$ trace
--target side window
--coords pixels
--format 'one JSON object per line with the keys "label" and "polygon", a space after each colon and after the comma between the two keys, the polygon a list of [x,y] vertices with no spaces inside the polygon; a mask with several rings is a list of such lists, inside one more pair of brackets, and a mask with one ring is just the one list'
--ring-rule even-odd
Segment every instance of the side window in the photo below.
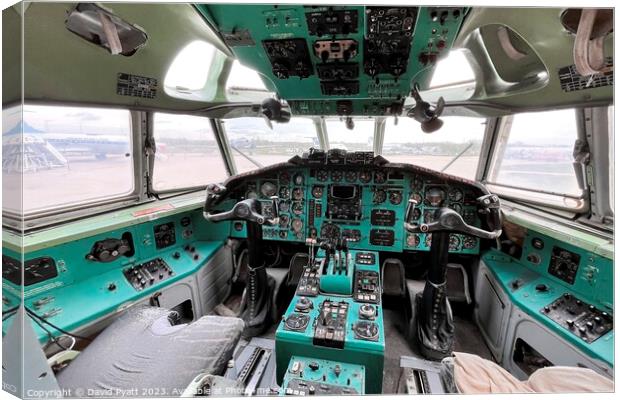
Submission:
{"label": "side window", "polygon": [[493,158],[488,179],[489,183],[512,188],[529,190],[548,194],[572,197],[576,198],[582,195],[577,179],[573,164],[573,151],[575,142],[577,138],[577,121],[574,109],[515,114],[512,118],[512,123],[508,122],[500,136]]}
{"label": "side window", "polygon": [[196,116],[159,113],[154,113],[153,135],[155,140],[156,148],[153,170],[153,189],[158,192],[203,187],[210,183],[220,182],[226,179],[228,174],[209,119]]}
{"label": "side window", "polygon": [[[16,183],[15,177],[22,176],[23,188],[23,212],[27,214],[65,207],[71,205],[110,200],[131,194],[134,190],[134,178],[132,150],[131,120],[129,111],[95,108],[29,105],[23,106],[23,123],[20,127],[20,107],[3,111],[3,118],[7,120],[3,127],[3,155],[2,166],[3,178]],[[7,211],[19,211],[20,207],[8,203],[4,207]]]}

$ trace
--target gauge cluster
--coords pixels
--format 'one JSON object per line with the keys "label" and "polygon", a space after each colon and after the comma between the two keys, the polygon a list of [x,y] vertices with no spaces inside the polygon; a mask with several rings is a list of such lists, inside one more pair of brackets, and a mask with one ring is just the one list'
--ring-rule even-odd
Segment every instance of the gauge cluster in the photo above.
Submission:
{"label": "gauge cluster", "polygon": [[[413,174],[393,169],[362,165],[346,167],[341,165],[319,165],[306,167],[292,168],[245,182],[239,194],[246,198],[253,197],[261,201],[263,213],[268,217],[273,217],[270,196],[279,196],[279,225],[271,227],[263,226],[264,239],[303,242],[309,237],[334,239],[346,237],[351,248],[394,251],[430,251],[432,234],[412,234],[405,231],[403,224],[409,199],[413,199],[416,205],[411,215],[410,223],[417,224],[432,222],[438,208],[449,207],[460,213],[467,223],[479,226],[475,189],[464,183],[448,183],[429,174]],[[450,234],[450,252],[475,254],[479,253],[479,239],[461,234]],[[233,234],[243,236],[243,224],[233,224]]]}

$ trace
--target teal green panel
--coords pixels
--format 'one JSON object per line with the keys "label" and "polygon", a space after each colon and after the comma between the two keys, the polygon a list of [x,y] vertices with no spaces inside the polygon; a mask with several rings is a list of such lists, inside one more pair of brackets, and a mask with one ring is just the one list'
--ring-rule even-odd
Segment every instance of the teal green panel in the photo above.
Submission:
{"label": "teal green panel", "polygon": [[[602,310],[606,310],[613,313],[613,304],[602,303],[598,300],[599,296],[594,292],[590,292],[590,296],[578,292],[570,285],[548,274],[545,270],[537,269],[525,263],[496,250],[490,250],[483,255],[483,260],[501,285],[513,304],[537,321],[553,331],[575,347],[589,356],[603,361],[613,367],[614,363],[614,331],[610,332],[589,344],[571,333],[541,313],[541,310],[566,292],[571,293],[583,301],[589,303]],[[549,288],[545,291],[537,291],[536,286],[542,283]],[[523,285],[515,289],[511,284],[519,279]]]}
{"label": "teal green panel", "polygon": [[[574,293],[587,300],[613,308],[613,260],[601,256],[568,243],[528,230],[524,243],[521,261],[526,267],[568,288]],[[575,282],[571,285],[552,275],[547,272],[551,256],[552,249],[556,246],[580,255],[580,262]],[[531,246],[534,238],[543,239],[544,247],[541,251]],[[541,259],[537,265],[532,260]]]}
{"label": "teal green panel", "polygon": [[[350,364],[338,361],[331,361],[305,357],[293,356],[290,361],[286,374],[284,377],[280,395],[292,395],[297,394],[285,390],[291,380],[296,379],[303,379],[307,383],[314,386],[314,391],[312,394],[319,395],[323,394],[320,389],[320,384],[327,384],[350,388],[354,390],[356,394],[364,394],[365,390],[365,367],[361,365]],[[307,366],[312,363],[318,364],[318,369],[315,370]],[[296,367],[300,369],[300,372],[295,372]],[[338,367],[339,373],[334,372]]]}
{"label": "teal green panel", "polygon": [[[426,7],[419,7],[406,72],[398,78],[386,73],[372,77],[364,73],[364,53],[366,26],[366,6],[329,6],[333,10],[356,10],[358,15],[358,25],[356,33],[316,36],[309,35],[305,12],[327,11],[328,6],[209,4],[196,4],[197,8],[210,23],[219,31],[224,34],[248,30],[254,44],[231,45],[232,51],[242,64],[259,72],[269,88],[275,87],[279,95],[290,102],[293,113],[300,115],[337,115],[335,100],[354,99],[354,115],[381,115],[394,113],[390,108],[394,103],[398,104],[410,93],[413,82],[418,82],[422,88],[426,88],[429,84],[434,64],[425,64],[419,60],[420,53],[432,52],[442,58],[448,53],[460,28],[467,9],[459,7],[457,15],[450,12],[445,20],[432,16],[433,9]],[[357,63],[359,70],[359,94],[349,96],[323,95],[316,65],[322,61],[313,51],[315,40],[330,40],[333,39],[352,39],[358,43],[358,52],[348,62]],[[295,39],[306,39],[314,74],[304,79],[293,76],[286,79],[278,79],[272,72],[272,66],[262,46],[262,41],[274,39]]]}
{"label": "teal green panel", "polygon": [[[279,323],[276,333],[276,354],[277,376],[278,382],[282,382],[291,357],[298,356],[309,357],[363,365],[366,370],[365,392],[371,394],[380,394],[382,389],[385,342],[383,311],[381,304],[377,304],[377,315],[374,321],[379,326],[378,341],[368,341],[357,338],[351,328],[358,319],[360,305],[365,304],[353,301],[351,297],[335,294],[323,293],[317,296],[305,297],[313,302],[313,307],[308,314],[310,322],[304,331],[289,331],[284,328],[284,319]],[[326,300],[343,301],[349,305],[347,317],[345,343],[342,349],[313,345],[314,326],[312,322],[319,317],[321,303]],[[356,265],[355,268],[361,270],[370,270],[379,272],[378,253],[375,253],[375,265]],[[291,301],[286,311],[285,316],[295,312],[295,306],[300,296],[295,295]],[[357,251],[351,250],[354,261]]]}
{"label": "teal green panel", "polygon": [[[372,179],[365,183],[358,179],[353,183],[344,179],[334,180],[330,175],[324,180],[319,180],[316,175],[320,169],[306,168],[292,168],[280,173],[248,181],[239,194],[243,198],[256,197],[266,207],[271,208],[271,200],[261,193],[261,185],[267,182],[276,186],[276,193],[280,195],[280,213],[281,221],[288,220],[288,224],[275,227],[263,226],[263,239],[267,240],[305,243],[306,238],[311,236],[312,227],[320,234],[321,227],[325,224],[335,222],[341,231],[359,230],[361,234],[358,242],[349,242],[349,248],[391,252],[412,251],[430,251],[431,234],[408,234],[403,227],[408,198],[418,197],[420,201],[418,208],[421,215],[415,220],[419,223],[424,221],[425,215],[432,215],[437,208],[426,204],[422,199],[428,188],[437,187],[444,191],[446,199],[443,205],[453,208],[469,218],[468,222],[476,226],[481,224],[478,214],[473,190],[464,185],[453,183],[448,184],[437,179],[413,175],[390,176],[381,184],[374,183]],[[361,199],[362,215],[357,221],[333,220],[325,216],[328,198],[327,190],[329,186],[336,184],[355,185],[361,189]],[[480,254],[480,240],[472,236],[451,233],[451,253],[468,254]],[[392,229],[394,233],[394,244],[390,246],[375,245],[370,242],[369,234],[371,229]],[[395,215],[395,226],[372,225],[371,212],[377,209],[393,211]],[[378,188],[388,193],[395,191],[401,193],[402,199],[397,203],[392,203],[388,198],[380,203],[373,202],[374,193],[372,188]],[[230,229],[230,237],[245,238],[247,235],[244,222],[233,222]],[[235,201],[228,200],[220,205],[217,209],[226,210],[231,209]],[[321,212],[310,213],[310,203],[315,202],[315,207],[321,204]],[[320,196],[314,196],[312,192],[315,186],[320,186],[324,189]],[[294,201],[292,197],[296,189],[300,190],[302,198]],[[460,194],[460,199],[450,200],[450,191]],[[302,230],[295,231],[292,224],[296,219]],[[300,204],[298,215],[293,210],[294,202]],[[301,183],[297,185],[292,181],[295,176],[301,177]],[[288,204],[288,208],[283,208],[282,203]],[[290,194],[282,197],[283,191]]]}
{"label": "teal green panel", "polygon": [[[89,324],[107,315],[146,298],[167,286],[194,274],[223,246],[229,228],[227,223],[220,227],[205,222],[201,211],[196,211],[164,216],[154,220],[90,236],[86,235],[80,239],[67,242],[57,239],[61,244],[49,247],[43,245],[41,249],[25,253],[26,260],[42,257],[50,257],[55,260],[59,276],[24,287],[24,304],[38,314],[45,317],[52,323],[66,330],[74,330]],[[123,275],[123,269],[161,257],[174,270],[174,275],[159,283],[140,291],[135,290]],[[114,261],[105,263],[88,260],[85,256],[89,253],[95,241],[110,238],[119,238],[125,233],[131,233],[136,252],[130,257],[122,256]],[[154,237],[154,225],[174,222],[176,244],[157,250]],[[11,299],[18,295],[19,287],[3,278],[3,291],[12,293]],[[34,326],[41,342],[47,341],[47,336],[40,327]],[[14,254],[9,249],[3,249],[4,254]],[[60,333],[53,329],[49,329],[55,334]],[[185,250],[191,247],[194,251]]]}

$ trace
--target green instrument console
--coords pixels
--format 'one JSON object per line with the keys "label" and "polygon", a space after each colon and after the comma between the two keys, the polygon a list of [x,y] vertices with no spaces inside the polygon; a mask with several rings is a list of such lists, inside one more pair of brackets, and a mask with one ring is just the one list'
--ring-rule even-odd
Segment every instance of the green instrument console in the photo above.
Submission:
{"label": "green instrument console", "polygon": [[365,370],[364,366],[346,363],[304,357],[292,356],[281,387],[280,395],[360,395],[365,393],[364,389],[365,383]]}
{"label": "green instrument console", "polygon": [[[377,252],[351,250],[349,268],[350,272],[335,279],[333,274],[334,268],[326,268],[323,252],[304,269],[295,294],[276,332],[277,379],[282,384],[290,362],[293,357],[306,357],[318,362],[323,359],[363,366],[366,372],[364,392],[376,394],[381,393],[382,385],[385,346],[379,272],[379,257]],[[332,288],[339,293],[326,292],[326,288]],[[348,283],[342,284],[346,275]],[[332,381],[327,384],[341,385]]]}
{"label": "green instrument console", "polygon": [[563,241],[529,230],[524,239],[523,251],[520,260],[494,249],[485,253],[482,260],[495,277],[513,304],[588,356],[601,360],[610,366],[614,365],[613,353],[614,342],[613,319],[613,260]]}

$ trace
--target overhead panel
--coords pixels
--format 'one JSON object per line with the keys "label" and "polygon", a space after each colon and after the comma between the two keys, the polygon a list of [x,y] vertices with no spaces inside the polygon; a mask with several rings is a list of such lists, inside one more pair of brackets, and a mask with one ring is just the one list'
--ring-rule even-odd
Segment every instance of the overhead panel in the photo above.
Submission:
{"label": "overhead panel", "polygon": [[388,7],[336,6],[199,4],[195,6],[210,24],[220,32],[222,38],[242,64],[257,71],[272,81],[280,97],[288,101],[294,114],[301,115],[392,115],[401,113],[404,99],[410,92],[415,81],[423,88],[428,87],[435,63],[448,52],[452,45],[468,9],[460,7]]}

